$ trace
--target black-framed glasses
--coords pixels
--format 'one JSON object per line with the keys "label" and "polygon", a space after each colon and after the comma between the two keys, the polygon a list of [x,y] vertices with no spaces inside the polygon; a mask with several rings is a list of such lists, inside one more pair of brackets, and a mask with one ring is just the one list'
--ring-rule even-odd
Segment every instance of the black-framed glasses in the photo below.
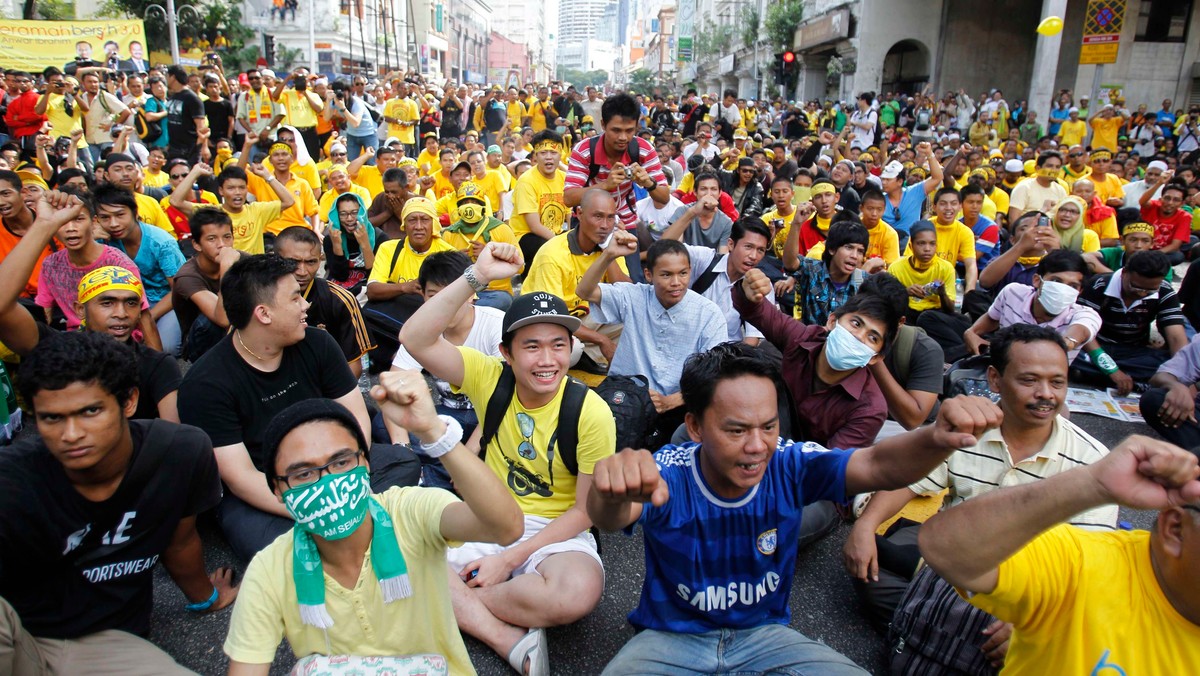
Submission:
{"label": "black-framed glasses", "polygon": [[185,178],[189,174],[185,173],[181,173],[183,174],[170,174],[169,177],[171,179],[175,179],[177,180]]}
{"label": "black-framed glasses", "polygon": [[322,466],[301,468],[281,476],[277,475],[275,479],[283,482],[290,489],[300,488],[315,483],[325,474],[340,474],[348,472],[359,466],[361,457],[365,455],[364,450],[341,452],[329,462]]}

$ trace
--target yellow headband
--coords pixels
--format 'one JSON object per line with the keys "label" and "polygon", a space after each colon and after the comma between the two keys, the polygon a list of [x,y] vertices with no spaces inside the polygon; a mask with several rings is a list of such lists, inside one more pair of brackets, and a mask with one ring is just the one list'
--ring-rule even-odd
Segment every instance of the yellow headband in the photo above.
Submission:
{"label": "yellow headband", "polygon": [[813,196],[830,193],[834,193],[837,191],[831,183],[821,183],[812,187],[811,194]]}
{"label": "yellow headband", "polygon": [[78,302],[84,304],[104,292],[112,290],[125,290],[134,292],[140,297],[144,296],[142,283],[137,276],[125,268],[116,266],[106,266],[94,270],[85,275],[80,281],[78,287]]}
{"label": "yellow headband", "polygon": [[279,150],[285,151],[292,155],[293,152],[291,146],[285,143],[281,142],[276,142],[270,146],[269,153],[273,153]]}
{"label": "yellow headband", "polygon": [[1062,175],[1062,169],[1055,169],[1039,168],[1035,170],[1035,175],[1041,177],[1053,180],[1059,179]]}
{"label": "yellow headband", "polygon": [[331,165],[328,170],[328,174],[331,174],[335,172],[344,172],[348,173],[348,165],[340,163]]}
{"label": "yellow headband", "polygon": [[407,166],[411,166],[415,167],[419,165],[416,160],[412,158],[406,157],[398,161],[397,167],[402,168]]}
{"label": "yellow headband", "polygon": [[1112,153],[1107,150],[1096,150],[1091,153],[1091,160],[1106,160],[1104,159],[1112,160]]}
{"label": "yellow headband", "polygon": [[533,147],[533,152],[537,152],[545,150],[550,150],[556,152],[561,152],[561,145],[549,140],[543,140]]}
{"label": "yellow headband", "polygon": [[870,154],[865,152],[860,154],[859,158],[861,162],[868,163],[873,162],[873,156]]}
{"label": "yellow headband", "polygon": [[1153,226],[1144,222],[1134,222],[1126,225],[1122,234],[1137,233],[1144,233],[1152,236],[1155,234],[1155,230]]}

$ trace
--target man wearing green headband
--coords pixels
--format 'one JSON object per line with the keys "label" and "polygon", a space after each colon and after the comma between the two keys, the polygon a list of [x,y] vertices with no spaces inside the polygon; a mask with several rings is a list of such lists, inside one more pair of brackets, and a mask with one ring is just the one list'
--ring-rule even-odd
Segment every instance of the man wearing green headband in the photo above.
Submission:
{"label": "man wearing green headband", "polygon": [[[335,664],[370,667],[369,674],[391,667],[404,674],[418,665],[424,674],[473,673],[470,658],[455,623],[445,565],[447,543],[461,541],[514,542],[522,533],[522,515],[513,497],[497,476],[461,443],[461,427],[453,418],[438,415],[419,370],[385,372],[372,392],[389,424],[407,429],[416,439],[414,447],[439,460],[449,472],[463,502],[446,490],[408,486],[373,495],[367,479],[370,469],[369,446],[353,413],[327,398],[297,402],[274,417],[264,435],[267,484],[295,524],[253,559],[242,587],[245,602],[237,605],[223,649],[231,658],[230,673],[267,675],[282,635],[301,661],[297,669]],[[529,673],[539,673],[539,665],[530,663]]]}

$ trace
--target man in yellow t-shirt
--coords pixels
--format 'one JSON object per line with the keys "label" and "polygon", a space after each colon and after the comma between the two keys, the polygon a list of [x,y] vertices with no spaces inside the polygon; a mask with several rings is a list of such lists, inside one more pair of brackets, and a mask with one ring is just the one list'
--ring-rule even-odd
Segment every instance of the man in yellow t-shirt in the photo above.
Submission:
{"label": "man in yellow t-shirt", "polygon": [[388,100],[384,107],[383,116],[388,125],[388,136],[397,138],[405,147],[406,153],[410,156],[416,155],[416,131],[420,116],[420,112],[417,102],[411,97],[420,94],[416,93],[417,85],[401,83],[401,90],[396,97]]}
{"label": "man in yellow t-shirt", "polygon": [[1088,120],[1092,132],[1091,144],[1092,149],[1105,148],[1111,149],[1119,147],[1118,136],[1119,132],[1126,122],[1126,118],[1114,108],[1113,104],[1107,103]]}
{"label": "man in yellow t-shirt", "polygon": [[1090,165],[1091,173],[1086,177],[1092,182],[1095,194],[1105,205],[1115,208],[1120,208],[1125,205],[1123,182],[1117,175],[1110,173],[1113,157],[1112,152],[1106,147],[1097,147],[1090,153]]}
{"label": "man in yellow t-shirt", "polygon": [[553,130],[545,130],[534,135],[532,139],[533,147],[530,157],[533,166],[515,181],[513,191],[513,211],[509,224],[521,248],[527,271],[537,252],[544,243],[561,233],[569,220],[569,211],[563,200],[565,174],[560,167],[562,137]]}
{"label": "man in yellow t-shirt", "polygon": [[[263,236],[268,226],[279,219],[282,211],[296,204],[294,195],[263,164],[251,164],[248,169],[258,178],[270,185],[278,199],[269,201],[245,202],[248,191],[248,175],[246,169],[238,165],[227,166],[217,178],[218,192],[222,200],[220,207],[229,215],[233,225],[234,248],[250,254],[261,254],[265,252]],[[189,191],[173,191],[168,203],[190,219],[197,208],[218,208],[212,205],[194,203],[187,200]],[[183,185],[192,185],[202,176],[211,174],[211,170],[202,164],[196,164],[183,181]]]}
{"label": "man in yellow t-shirt", "polygon": [[427,192],[426,197],[436,200],[454,193],[457,187],[451,181],[450,175],[457,163],[457,153],[452,147],[443,147],[439,152],[439,169],[429,174],[433,179],[433,183]]}
{"label": "man in yellow t-shirt", "polygon": [[[865,268],[870,265],[882,270],[899,259],[898,235],[895,229],[882,219],[886,204],[886,198],[880,191],[868,190],[861,198],[860,209],[861,219],[869,234],[869,244],[864,255]],[[882,266],[871,262],[876,259],[882,262]],[[870,273],[878,270],[868,269]]]}
{"label": "man in yellow t-shirt", "polygon": [[[928,565],[980,609],[1014,625],[1003,673],[1018,676],[1041,674],[1169,674],[1190,672],[1200,661],[1200,601],[1196,593],[1196,570],[1200,568],[1200,495],[1196,456],[1167,442],[1136,436],[1126,439],[1101,460],[1030,484],[1000,488],[939,513],[921,526],[920,551]],[[1087,532],[1062,523],[1078,513],[1110,503],[1160,511],[1151,531]]]}
{"label": "man in yellow t-shirt", "polygon": [[909,298],[909,324],[914,326],[919,312],[938,309],[953,310],[956,292],[956,277],[954,265],[937,256],[938,241],[936,228],[930,221],[922,220],[913,225],[910,231],[909,245],[904,255],[889,266],[888,271],[907,287]]}
{"label": "man in yellow t-shirt", "polygon": [[[79,86],[74,80],[67,80],[61,72],[53,68],[46,77],[47,82],[35,105],[35,113],[46,116],[51,126],[48,133],[53,139],[70,138],[72,133],[77,130],[82,132],[75,145],[80,149],[79,159],[90,165],[92,159],[87,149],[87,143],[82,134],[84,111],[79,101]],[[70,95],[71,113],[66,113],[67,95]]]}
{"label": "man in yellow t-shirt", "polygon": [[525,126],[525,122],[529,115],[528,111],[520,96],[516,87],[509,87],[507,94],[506,110],[508,131],[513,132],[517,131]]}
{"label": "man in yellow t-shirt", "polygon": [[[366,147],[359,157],[348,165],[347,169],[352,180],[360,186],[367,189],[371,197],[367,204],[383,191],[383,176],[388,170],[397,166],[400,158],[400,153],[398,149],[386,146],[382,146],[377,150]],[[375,157],[375,166],[365,164],[371,157]]]}
{"label": "man in yellow t-shirt", "polygon": [[319,156],[319,146],[317,130],[318,118],[322,113],[325,105],[318,94],[308,88],[307,71],[302,68],[296,70],[286,82],[286,89],[282,80],[279,85],[283,90],[276,93],[276,100],[283,106],[285,113],[285,124],[294,128],[299,132],[310,156]]}
{"label": "man in yellow t-shirt", "polygon": [[506,192],[503,179],[498,171],[489,169],[484,152],[477,150],[473,150],[467,154],[466,159],[471,169],[471,175],[468,181],[477,185],[488,199],[489,207],[492,214],[499,208],[502,194]]}
{"label": "man in yellow t-shirt", "polygon": [[794,189],[791,179],[783,176],[776,176],[771,185],[770,197],[775,207],[762,214],[761,219],[773,231],[773,238],[771,250],[771,254],[782,261],[783,255],[783,249],[797,212],[796,208],[793,203]]}
{"label": "man in yellow t-shirt", "polygon": [[439,160],[440,152],[437,132],[431,131],[424,134],[424,148],[416,159],[418,171],[418,175],[422,177],[430,175],[440,167]]}
{"label": "man in yellow t-shirt", "polygon": [[1073,107],[1069,109],[1069,119],[1063,122],[1060,127],[1059,142],[1059,147],[1069,147],[1083,144],[1087,134],[1087,125],[1085,121],[1079,118],[1079,108]]}
{"label": "man in yellow t-shirt", "polygon": [[[935,217],[934,223],[937,241],[937,256],[952,266],[961,263],[964,267],[964,290],[969,291],[975,288],[978,279],[977,252],[975,246],[975,236],[971,229],[956,218],[961,208],[958,191],[952,188],[941,188],[935,195],[934,203]],[[911,246],[905,250],[905,256],[912,253]]]}
{"label": "man in yellow t-shirt", "polygon": [[[511,664],[522,665],[528,646],[542,640],[536,630],[526,639],[524,625],[543,627],[572,622],[591,613],[603,595],[603,566],[590,533],[581,489],[589,485],[595,464],[615,451],[616,431],[612,412],[598,395],[567,376],[572,350],[572,335],[583,331],[579,318],[570,315],[562,299],[549,293],[525,291],[504,315],[500,349],[504,361],[467,347],[456,347],[441,335],[471,294],[498,279],[513,277],[523,264],[518,247],[491,241],[461,277],[430,298],[402,329],[399,337],[411,356],[430,373],[468,396],[481,422],[487,419],[494,392],[507,371],[512,374],[512,391],[494,438],[485,447],[485,463],[509,485],[526,517],[524,537],[508,548],[470,543],[448,553],[449,563],[471,587],[487,586],[492,593],[475,596],[482,604],[476,610],[504,616],[510,621],[473,625],[498,627],[494,636],[480,637],[503,652],[508,645]],[[550,440],[559,430],[559,412],[569,404],[579,410],[574,453]],[[514,628],[511,607],[528,608]],[[499,555],[512,562],[494,569]],[[534,583],[524,575],[535,572],[540,578]],[[553,609],[544,601],[553,598]]]}
{"label": "man in yellow t-shirt", "polygon": [[528,114],[530,118],[530,125],[534,132],[539,132],[547,129],[548,125],[547,119],[552,123],[556,116],[546,87],[539,87],[537,97],[528,108]]}
{"label": "man in yellow t-shirt", "polygon": [[321,220],[328,221],[327,217],[337,198],[348,192],[358,195],[362,200],[364,204],[370,204],[372,199],[367,189],[352,182],[349,177],[346,166],[342,164],[336,164],[329,167],[328,178],[330,189],[323,193],[318,204],[318,215]]}
{"label": "man in yellow t-shirt", "polygon": [[[298,524],[253,557],[240,590],[249,601],[235,608],[224,647],[234,671],[256,672],[270,667],[282,636],[292,648],[301,668],[366,666],[364,658],[371,658],[368,671],[437,666],[453,674],[475,671],[457,626],[446,578],[446,552],[452,543],[481,538],[495,542],[510,542],[523,532],[522,514],[508,489],[492,471],[452,433],[457,425],[440,421],[425,382],[418,370],[383,373],[374,394],[388,427],[404,428],[437,455],[467,502],[442,489],[398,486],[376,494],[368,476],[371,446],[351,412],[332,400],[311,398],[286,408],[266,427],[264,448],[273,494]],[[341,584],[336,573],[323,574],[325,561],[368,559],[370,563],[355,584]],[[335,510],[339,518],[330,523],[313,516]],[[313,625],[314,616],[331,621],[323,630]]]}
{"label": "man in yellow t-shirt", "polygon": [[[287,227],[294,226],[304,227],[315,231],[318,227],[318,203],[309,184],[293,173],[290,168],[293,164],[293,155],[290,147],[283,143],[274,143],[269,150],[268,159],[273,169],[273,175],[295,199],[293,205],[284,209],[279,217],[268,224],[265,233],[274,236]],[[270,183],[254,174],[247,176],[249,192],[254,195],[257,201],[270,201],[275,195],[274,183]],[[235,224],[235,241],[237,230]]]}
{"label": "man in yellow t-shirt", "polygon": [[388,240],[379,245],[366,288],[368,302],[363,309],[386,315],[399,323],[405,323],[423,302],[423,295],[417,280],[421,265],[428,255],[441,251],[456,251],[454,247],[442,240],[434,203],[424,197],[411,197],[405,203],[401,213],[406,235],[406,240]]}

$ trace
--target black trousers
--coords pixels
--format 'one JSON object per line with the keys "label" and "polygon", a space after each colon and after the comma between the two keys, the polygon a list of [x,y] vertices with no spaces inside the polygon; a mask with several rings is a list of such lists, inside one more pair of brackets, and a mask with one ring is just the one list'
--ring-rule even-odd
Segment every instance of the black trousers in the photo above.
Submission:
{"label": "black trousers", "polygon": [[[1141,413],[1147,424],[1165,439],[1200,456],[1200,426],[1196,422],[1186,421],[1182,423],[1177,427],[1168,427],[1161,421],[1160,412],[1165,400],[1167,390],[1163,388],[1151,388],[1140,396],[1139,406]],[[1194,398],[1198,408],[1200,408],[1200,394]]]}

